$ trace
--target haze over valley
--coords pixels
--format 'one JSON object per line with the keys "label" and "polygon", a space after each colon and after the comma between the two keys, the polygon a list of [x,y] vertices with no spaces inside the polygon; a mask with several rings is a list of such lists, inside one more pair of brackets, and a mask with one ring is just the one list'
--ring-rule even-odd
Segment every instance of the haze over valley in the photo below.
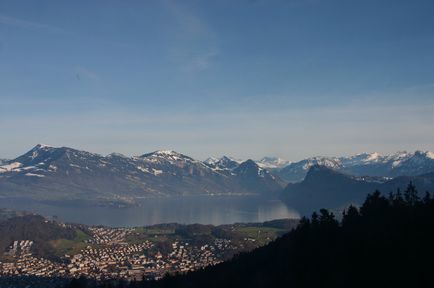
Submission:
{"label": "haze over valley", "polygon": [[[219,158],[211,157],[201,161],[171,150],[160,150],[132,157],[114,153],[106,156],[66,147],[55,147],[39,144],[13,160],[5,160],[0,167],[0,195],[3,207],[37,212],[49,216],[57,216],[64,220],[87,224],[117,226],[136,226],[172,222],[212,224],[228,224],[238,222],[260,222],[280,218],[297,218],[322,207],[342,209],[350,204],[359,204],[372,190],[393,191],[404,188],[411,180],[424,191],[434,189],[434,157],[432,152],[400,152],[383,156],[376,153],[364,153],[348,157],[314,157],[295,162],[268,157],[255,161],[248,159],[244,161],[226,156]],[[82,213],[75,213],[76,207],[81,207]]]}

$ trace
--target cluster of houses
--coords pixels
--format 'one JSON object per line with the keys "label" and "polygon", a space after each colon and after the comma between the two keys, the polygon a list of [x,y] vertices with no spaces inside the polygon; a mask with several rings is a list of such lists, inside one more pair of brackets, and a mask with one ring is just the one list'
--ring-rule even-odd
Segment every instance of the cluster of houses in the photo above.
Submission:
{"label": "cluster of houses", "polygon": [[37,258],[32,255],[31,248],[33,245],[33,241],[27,240],[23,240],[19,241],[14,241],[5,254],[9,259],[13,259],[14,261],[0,262],[0,276],[9,276],[26,275],[41,276],[47,277],[56,276],[66,272],[65,270],[60,270],[57,264],[50,261],[46,259],[41,258]]}
{"label": "cluster of houses", "polygon": [[93,235],[93,237],[85,242],[92,244],[116,244],[123,243],[125,240],[127,235],[129,235],[133,233],[134,232],[134,228],[118,228],[96,227],[89,227],[89,231],[91,231]]}
{"label": "cluster of houses", "polygon": [[0,276],[25,275],[52,277],[58,276],[67,277],[78,277],[83,275],[90,278],[99,279],[124,279],[128,280],[159,279],[167,273],[184,272],[195,270],[210,265],[214,265],[222,261],[223,251],[230,249],[234,250],[238,248],[229,240],[215,239],[213,243],[202,245],[193,245],[187,241],[173,241],[170,252],[163,254],[155,248],[155,243],[148,240],[134,244],[126,242],[126,236],[131,234],[134,229],[124,228],[98,228],[94,227],[89,229],[93,234],[91,239],[85,240],[88,245],[78,253],[74,255],[65,255],[60,263],[41,258],[37,258],[30,252],[33,242],[28,240],[16,241],[12,244],[6,254],[8,260],[0,263]]}
{"label": "cluster of houses", "polygon": [[10,248],[10,249],[6,254],[13,256],[22,254],[26,255],[31,253],[31,248],[33,244],[33,241],[27,240],[22,240],[20,241],[14,241]]}

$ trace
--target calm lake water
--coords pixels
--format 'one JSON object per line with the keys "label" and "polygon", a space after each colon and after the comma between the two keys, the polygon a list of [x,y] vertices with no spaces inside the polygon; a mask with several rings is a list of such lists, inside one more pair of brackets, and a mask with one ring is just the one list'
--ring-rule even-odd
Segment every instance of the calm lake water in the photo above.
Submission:
{"label": "calm lake water", "polygon": [[56,215],[61,221],[91,225],[102,225],[114,227],[124,227],[143,226],[164,223],[174,223],[191,224],[195,223],[216,225],[243,222],[262,222],[275,219],[290,218],[299,218],[299,214],[278,200],[263,199],[251,196],[196,196],[192,197],[158,198],[142,200],[140,206],[124,208],[79,206],[68,206],[0,199],[0,207],[11,209],[28,211],[51,217]]}

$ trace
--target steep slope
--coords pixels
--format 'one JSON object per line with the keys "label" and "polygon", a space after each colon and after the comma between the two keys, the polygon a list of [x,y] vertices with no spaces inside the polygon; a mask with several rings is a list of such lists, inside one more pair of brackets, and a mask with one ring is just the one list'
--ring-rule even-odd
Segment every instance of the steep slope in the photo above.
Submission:
{"label": "steep slope", "polygon": [[286,166],[276,173],[282,178],[290,182],[298,182],[303,180],[310,168],[314,166],[319,165],[331,168],[337,170],[341,169],[342,165],[341,161],[337,158],[317,157],[313,157],[298,162],[292,163]]}
{"label": "steep slope", "polygon": [[[130,201],[130,195],[137,195],[147,187],[132,178],[139,171],[132,171],[130,163],[125,163],[126,166],[113,165],[108,159],[100,155],[65,147],[56,148],[44,145],[37,145],[27,153],[11,161],[9,165],[0,167],[0,192],[2,196],[17,197],[23,197],[41,200],[92,200],[104,202],[114,200],[124,202]],[[131,174],[126,175],[125,170]]]}
{"label": "steep slope", "polygon": [[153,180],[157,180],[155,186],[162,187],[157,190],[167,191],[168,195],[211,194],[228,194],[233,193],[237,190],[235,186],[237,186],[235,179],[212,169],[203,163],[185,155],[172,151],[156,151],[138,157],[134,157],[137,167]]}
{"label": "steep slope", "polygon": [[257,191],[258,193],[261,191],[269,191],[275,193],[281,192],[282,186],[282,181],[276,177],[272,175],[269,171],[262,168],[258,166],[255,162],[251,160],[247,160],[234,169],[233,172],[237,177],[241,185],[250,191]]}
{"label": "steep slope", "polygon": [[247,184],[244,174],[232,172],[240,164],[225,156],[212,166],[174,151],[157,151],[134,157],[129,157],[115,153],[105,156],[65,147],[58,148],[39,144],[28,152],[0,167],[0,197],[26,198],[38,200],[61,201],[90,201],[103,204],[128,204],[135,203],[139,198],[181,195],[206,195],[255,194],[259,193],[267,195],[276,190],[273,178],[261,173],[256,173],[257,186],[253,187]]}
{"label": "steep slope", "polygon": [[358,203],[371,191],[375,190],[377,183],[369,182],[347,175],[341,173],[329,168],[322,166],[312,166],[303,181],[299,183],[289,184],[282,194],[282,198],[289,206],[293,207],[305,215],[322,207],[333,208],[339,208],[344,207],[352,203]]}
{"label": "steep slope", "polygon": [[348,175],[323,166],[313,166],[308,172],[307,176],[302,182],[289,184],[284,190],[281,195],[282,199],[289,205],[305,215],[322,207],[330,209],[341,209],[346,207],[350,204],[360,204],[367,194],[377,189],[386,193],[394,191],[398,189],[402,190],[405,189],[409,182],[413,182],[422,192],[427,191],[434,191],[434,173],[430,173],[417,176],[402,176],[391,179],[379,177],[360,177]]}

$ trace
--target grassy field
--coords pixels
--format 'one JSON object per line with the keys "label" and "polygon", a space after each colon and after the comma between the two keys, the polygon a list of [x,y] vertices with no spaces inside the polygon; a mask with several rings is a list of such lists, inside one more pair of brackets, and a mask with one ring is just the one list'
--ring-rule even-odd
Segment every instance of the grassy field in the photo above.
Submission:
{"label": "grassy field", "polygon": [[[285,229],[269,227],[260,227],[256,225],[248,226],[243,225],[239,226],[235,225],[227,225],[220,229],[230,230],[231,240],[243,240],[247,238],[251,241],[256,243],[256,245],[263,245],[287,232]],[[175,227],[141,227],[135,229],[135,233],[127,237],[127,243],[139,243],[147,240],[149,241],[158,242],[180,240],[189,240],[191,238],[184,234],[177,233]],[[197,237],[206,236],[216,238],[211,232],[204,229],[199,232]]]}
{"label": "grassy field", "polygon": [[[191,243],[209,243],[212,239],[221,238],[230,239],[233,243],[249,249],[264,245],[289,231],[288,229],[266,226],[255,224],[241,224],[214,226],[208,225],[190,225],[168,224],[152,226],[135,228],[134,232],[126,237],[126,242],[130,244],[137,244],[146,241],[150,241],[158,245],[168,245],[175,241],[187,241]],[[55,251],[56,255],[61,257],[68,253],[70,255],[78,253],[88,245],[85,241],[91,237],[77,227],[75,238],[71,240],[65,239],[59,239],[49,242]],[[215,233],[216,229],[220,229],[220,233]]]}
{"label": "grassy field", "polygon": [[282,235],[289,231],[282,229],[278,228],[266,227],[262,227],[253,226],[249,227],[237,227],[235,228],[235,232],[240,235],[244,238],[254,239],[257,243],[259,245],[264,245],[271,241],[272,240]]}
{"label": "grassy field", "polygon": [[145,241],[160,242],[164,241],[173,240],[176,238],[175,229],[168,228],[152,227],[140,227],[135,229],[134,233],[126,237],[126,241],[131,244],[141,243]]}
{"label": "grassy field", "polygon": [[90,236],[85,233],[81,230],[80,229],[76,229],[76,234],[75,238],[71,240],[65,239],[60,239],[52,240],[50,243],[54,249],[56,255],[60,257],[65,256],[63,255],[67,254],[71,255],[79,253],[79,251],[89,245],[83,241],[90,239]]}

